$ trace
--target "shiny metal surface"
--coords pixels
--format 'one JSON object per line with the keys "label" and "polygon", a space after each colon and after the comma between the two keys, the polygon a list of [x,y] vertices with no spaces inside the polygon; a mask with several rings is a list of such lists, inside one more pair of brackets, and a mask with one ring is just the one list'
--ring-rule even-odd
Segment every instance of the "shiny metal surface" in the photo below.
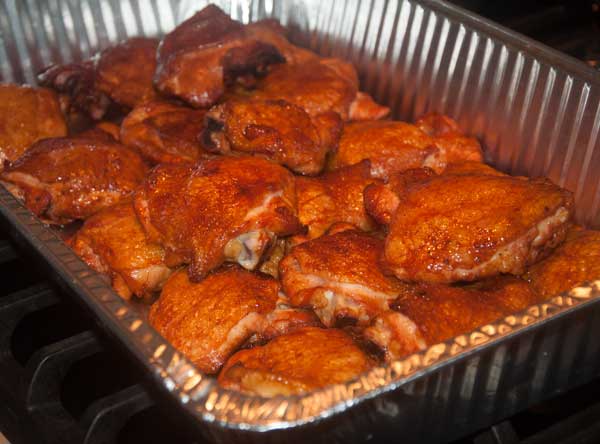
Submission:
{"label": "shiny metal surface", "polygon": [[[352,442],[379,436],[418,442],[449,439],[498,419],[556,392],[600,373],[600,346],[595,339],[600,333],[600,280],[509,317],[361,376],[357,380],[300,396],[267,400],[226,391],[191,365],[110,289],[106,281],[83,264],[59,239],[2,189],[0,193],[0,214],[18,238],[52,269],[57,279],[91,309],[104,327],[121,340],[152,374],[158,383],[198,420],[199,431],[218,441],[280,442]],[[600,228],[600,80],[597,73],[585,65],[444,3],[431,1],[344,1],[291,0],[231,1],[216,2],[236,18],[245,21],[274,16],[291,29],[291,39],[324,54],[350,59],[359,70],[363,88],[393,109],[394,116],[409,119],[429,110],[447,113],[484,142],[489,161],[516,174],[547,175],[576,194],[579,222]],[[37,71],[49,63],[79,60],[116,41],[136,34],[163,34],[207,3],[193,0],[6,0],[0,4],[0,77],[5,81],[32,82]]]}

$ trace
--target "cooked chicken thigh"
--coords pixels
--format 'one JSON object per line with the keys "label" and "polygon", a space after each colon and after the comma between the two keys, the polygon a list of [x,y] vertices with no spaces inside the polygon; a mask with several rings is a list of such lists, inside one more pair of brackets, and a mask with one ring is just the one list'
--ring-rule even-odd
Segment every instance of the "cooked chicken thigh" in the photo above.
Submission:
{"label": "cooked chicken thigh", "polygon": [[256,90],[252,93],[253,97],[274,100],[284,100],[305,110],[312,118],[331,111],[336,112],[344,121],[362,119],[367,120],[383,118],[389,113],[389,108],[375,104],[370,97],[363,93],[358,93],[358,77],[356,71],[352,65],[339,59],[331,58],[316,58],[307,60],[299,66],[292,64],[283,64],[272,67],[271,72],[263,79],[258,82]]}
{"label": "cooked chicken thigh", "polygon": [[97,139],[85,138],[53,138],[42,140],[34,144],[24,155],[0,176],[1,180],[16,197],[23,200],[26,206],[39,217],[50,223],[62,224],[78,219],[85,219],[100,210],[115,204],[131,194],[143,179],[147,171],[147,167],[139,155],[120,144]]}
{"label": "cooked chicken thigh", "polygon": [[565,242],[555,250],[550,257],[534,265],[528,270],[526,277],[537,291],[547,298],[568,290],[586,281],[596,280],[600,279],[600,232],[578,228],[572,228],[568,233]]}
{"label": "cooked chicken thigh", "polygon": [[[421,283],[413,286],[406,286],[397,300],[392,303],[394,310],[383,314],[363,332],[363,336],[383,349],[387,360],[400,358],[423,348],[446,340],[522,310],[538,302],[542,299],[527,282],[514,277],[503,276],[489,279],[464,286],[451,286]],[[398,324],[407,326],[399,329]]]}
{"label": "cooked chicken thigh", "polygon": [[[490,175],[486,173],[460,174],[435,176],[397,186],[397,210],[388,219],[390,224],[383,257],[386,266],[400,279],[410,281],[444,282],[471,281],[501,273],[522,274],[526,266],[542,258],[564,239],[571,215],[573,200],[571,194],[544,179],[533,180],[502,175]],[[393,199],[375,199],[366,191],[367,208],[383,206],[384,210],[374,212],[380,221],[385,218],[376,214],[388,214]]]}
{"label": "cooked chicken thigh", "polygon": [[10,84],[0,84],[0,172],[4,169],[5,165],[15,161],[24,154],[27,149],[35,142],[44,138],[65,136],[67,132],[66,124],[60,109],[59,101],[55,93],[45,88],[35,88]]}
{"label": "cooked chicken thigh", "polygon": [[448,163],[464,160],[482,161],[481,149],[476,139],[468,138],[457,132],[449,132],[440,135],[432,130],[429,134],[421,130],[418,126],[398,121],[369,121],[367,122],[356,122],[346,125],[341,136],[338,149],[331,161],[330,168],[335,169],[345,166],[355,164],[364,159],[369,159],[371,163],[371,173],[374,177],[389,179],[392,174],[414,168],[427,167],[439,173],[445,169]]}
{"label": "cooked chicken thigh", "polygon": [[282,100],[239,99],[229,100],[212,108],[207,115],[208,123],[203,138],[205,147],[215,152],[226,154],[232,151],[257,155],[264,157],[281,164],[300,174],[314,175],[319,173],[324,167],[327,154],[335,149],[341,130],[342,122],[336,113],[330,112],[311,118],[302,108]]}
{"label": "cooked chicken thigh", "polygon": [[155,79],[157,88],[165,94],[176,96],[196,107],[207,107],[213,105],[225,91],[225,86],[240,78],[248,82],[254,77],[265,73],[268,66],[274,63],[283,63],[285,59],[274,45],[260,40],[260,36],[250,31],[242,24],[233,20],[216,6],[209,5],[178,26],[163,38],[158,51],[158,64]]}
{"label": "cooked chicken thigh", "polygon": [[295,317],[288,311],[286,320],[279,318],[275,328],[273,318],[278,315],[279,283],[270,277],[249,272],[235,265],[220,268],[199,283],[191,283],[185,269],[181,269],[171,276],[164,287],[158,300],[150,309],[149,322],[168,340],[194,363],[202,371],[208,373],[216,373],[230,355],[255,334],[273,336],[297,329],[306,322],[311,326],[315,319],[298,310]]}
{"label": "cooked chicken thigh", "polygon": [[164,263],[164,249],[158,245],[147,240],[141,225],[137,219],[131,202],[124,202],[100,211],[88,219],[69,242],[74,250],[92,269],[110,276],[114,290],[125,299],[130,299],[132,294],[141,297],[151,296],[153,292],[159,290],[172,272]]}
{"label": "cooked chicken thigh", "polygon": [[223,387],[266,397],[297,394],[324,387],[331,384],[342,383],[354,378],[370,369],[376,363],[342,330],[308,327],[277,337],[265,345],[237,352],[229,359],[219,375],[218,382]]}
{"label": "cooked chicken thigh", "polygon": [[384,275],[378,264],[383,250],[383,241],[358,230],[347,230],[330,235],[326,235],[293,247],[280,263],[279,268],[282,285],[292,305],[312,308],[326,327],[334,326],[339,322],[351,321],[363,325],[370,323],[376,316],[389,309],[389,303],[397,298],[406,285],[392,277]]}
{"label": "cooked chicken thigh", "polygon": [[38,77],[40,84],[50,87],[70,98],[70,105],[86,113],[95,120],[100,120],[106,113],[113,102],[119,105],[130,108],[147,101],[154,100],[157,96],[152,83],[156,65],[156,52],[159,40],[152,38],[134,37],[112,47],[106,49],[99,54],[84,62],[62,65],[53,65],[45,69]]}
{"label": "cooked chicken thigh", "polygon": [[200,139],[204,126],[205,110],[196,110],[164,101],[156,101],[143,104],[133,109],[122,122],[121,131],[121,137],[122,143],[135,149],[149,162],[153,164],[189,161],[195,161],[207,154],[202,147]]}
{"label": "cooked chicken thigh", "polygon": [[334,223],[341,222],[352,224],[365,231],[375,230],[377,226],[372,219],[366,212],[363,202],[363,192],[368,185],[381,182],[370,177],[370,166],[368,161],[364,161],[357,164],[324,174],[314,178],[304,178],[300,177],[296,179],[296,190],[298,202],[298,216],[302,224],[308,228],[306,235],[298,235],[294,237],[294,243],[319,237],[325,233]]}
{"label": "cooked chicken thigh", "polygon": [[135,197],[136,212],[150,239],[163,245],[168,253],[167,262],[171,265],[190,262],[189,272],[191,281],[198,282],[210,271],[226,261],[237,262],[247,269],[255,269],[272,242],[279,236],[294,234],[301,228],[296,216],[296,202],[293,175],[282,167],[263,159],[251,157],[242,158],[221,157],[203,160],[195,164],[163,164],[156,167],[149,175]]}

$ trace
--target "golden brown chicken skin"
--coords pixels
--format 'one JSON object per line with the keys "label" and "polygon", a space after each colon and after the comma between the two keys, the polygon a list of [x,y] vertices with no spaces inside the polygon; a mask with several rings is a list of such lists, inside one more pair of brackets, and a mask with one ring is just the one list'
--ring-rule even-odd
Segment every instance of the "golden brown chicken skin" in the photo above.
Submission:
{"label": "golden brown chicken skin", "polygon": [[309,314],[299,311],[284,310],[286,315],[281,314],[279,288],[278,282],[268,276],[249,272],[235,265],[229,265],[219,269],[198,283],[191,283],[185,268],[175,272],[166,283],[157,302],[152,305],[149,315],[150,324],[155,328],[202,371],[211,374],[217,372],[228,357],[254,335],[270,338],[299,328],[303,325],[314,325],[315,321]]}
{"label": "golden brown chicken skin", "polygon": [[153,38],[135,37],[104,50],[90,59],[81,63],[77,63],[62,65],[52,65],[39,74],[38,79],[41,85],[50,87],[70,98],[70,106],[85,112],[94,120],[100,120],[107,112],[112,103],[131,108],[144,102],[156,99],[157,95],[154,89],[152,81],[156,67],[156,52],[158,45],[158,40]]}
{"label": "golden brown chicken skin", "polygon": [[[572,195],[545,179],[532,180],[523,178],[482,174],[446,174],[407,184],[398,189],[398,206],[391,220],[383,257],[386,266],[400,279],[410,281],[444,282],[470,281],[503,273],[522,274],[526,266],[539,260],[563,240],[568,226],[573,204]],[[373,197],[366,193],[367,198]]]}
{"label": "golden brown chicken skin", "polygon": [[0,171],[8,164],[15,161],[24,154],[27,149],[35,142],[41,139],[66,135],[67,129],[65,121],[60,109],[58,98],[54,92],[45,88],[35,88],[10,84],[0,84]]}
{"label": "golden brown chicken skin", "polygon": [[200,138],[204,127],[205,111],[193,109],[164,101],[155,101],[143,104],[133,109],[122,122],[120,136],[123,143],[137,150],[151,164],[180,162],[185,161],[195,161],[207,155],[200,142]]}
{"label": "golden brown chicken skin", "polygon": [[404,288],[404,284],[390,276],[386,276],[379,266],[379,260],[383,250],[383,241],[358,230],[347,230],[320,237],[293,247],[279,264],[279,272],[284,291],[292,305],[300,307],[311,307],[326,327],[334,326],[339,321],[351,320],[359,324],[367,324],[380,313],[389,309],[389,302],[394,300]]}
{"label": "golden brown chicken skin", "polygon": [[154,168],[136,194],[135,199],[136,212],[150,239],[163,245],[169,254],[168,264],[189,263],[190,278],[196,282],[225,261],[234,261],[249,269],[256,268],[276,237],[294,234],[301,228],[296,216],[296,201],[293,175],[283,167],[263,159],[252,157],[237,158],[221,157],[202,160],[195,164],[162,164]]}
{"label": "golden brown chicken skin", "polygon": [[131,202],[124,202],[105,209],[88,218],[69,243],[73,249],[91,268],[110,277],[113,287],[118,294],[125,299],[130,299],[132,295],[143,298],[148,297],[160,289],[171,273],[164,261],[164,249],[157,244],[152,243],[147,240],[141,225],[137,219]]}
{"label": "golden brown chicken skin", "polygon": [[36,215],[49,223],[62,224],[78,219],[84,219],[103,209],[115,204],[129,196],[142,181],[148,168],[136,153],[119,144],[96,139],[66,137],[45,139],[36,143],[16,162],[0,176],[2,181],[17,198],[22,199],[27,207]]}
{"label": "golden brown chicken skin", "polygon": [[81,138],[85,138],[98,139],[103,141],[112,142],[120,142],[120,127],[114,123],[107,121],[101,121],[93,126],[81,132],[76,134],[76,137]]}
{"label": "golden brown chicken skin", "polygon": [[340,330],[308,327],[280,336],[263,346],[237,352],[227,362],[218,377],[219,384],[226,388],[267,397],[298,394],[321,388],[328,385],[346,382],[369,370],[375,363],[352,339],[349,335]]}
{"label": "golden brown chicken skin", "polygon": [[248,31],[244,25],[233,20],[216,6],[209,5],[178,26],[163,38],[159,48],[157,57],[158,63],[155,79],[156,87],[163,93],[170,96],[176,96],[195,107],[210,107],[223,95],[226,86],[239,79],[249,82],[253,78],[264,73],[270,64],[285,62],[284,58],[274,45],[260,40],[260,36]]}
{"label": "golden brown chicken skin", "polygon": [[[421,283],[406,287],[398,299],[391,304],[394,311],[383,314],[363,332],[364,337],[380,347],[384,352],[387,360],[397,359],[419,350],[414,344],[419,343],[429,346],[471,331],[486,324],[524,309],[543,300],[527,282],[511,276],[500,276],[467,285],[455,286]],[[411,321],[417,328],[416,330],[393,328],[398,319]]]}
{"label": "golden brown chicken skin", "polygon": [[567,234],[565,242],[554,251],[552,255],[531,267],[527,272],[526,277],[537,291],[547,298],[568,290],[584,282],[600,279],[600,232],[576,227],[571,229]]}
{"label": "golden brown chicken skin", "polygon": [[282,100],[238,99],[228,101],[211,109],[207,115],[208,121],[203,137],[205,147],[214,152],[224,154],[235,152],[262,156],[287,167],[297,173],[309,175],[318,174],[324,167],[327,154],[335,148],[341,131],[342,123],[338,115],[331,112],[311,118],[302,108]]}
{"label": "golden brown chicken skin", "polygon": [[300,65],[288,64],[283,64],[272,67],[270,73],[263,79],[259,81],[252,96],[264,99],[279,100],[284,100],[302,108],[311,116],[317,116],[332,111],[338,113],[343,121],[363,119],[367,120],[383,118],[389,113],[389,109],[376,104],[366,94],[358,92],[358,77],[356,71],[352,65],[340,59],[330,58],[316,58],[307,60]]}
{"label": "golden brown chicken skin", "polygon": [[294,236],[294,243],[319,237],[325,233],[334,223],[343,222],[351,224],[365,231],[372,231],[378,226],[366,212],[363,201],[363,193],[366,187],[379,181],[370,177],[370,166],[368,161],[364,161],[357,164],[324,174],[314,178],[304,178],[300,177],[296,179],[296,189],[298,204],[298,216],[301,223],[309,229],[305,235]]}
{"label": "golden brown chicken skin", "polygon": [[435,138],[435,145],[444,151],[448,163],[467,161],[479,162],[483,161],[481,146],[476,138],[467,136],[460,128],[457,122],[447,116],[433,112],[421,116],[415,123],[416,126],[430,136]]}
{"label": "golden brown chicken skin", "polygon": [[[388,180],[395,172],[402,172],[412,168],[428,167],[438,173],[442,172],[450,162],[465,160],[482,161],[481,150],[478,143],[475,139],[466,138],[458,133],[449,133],[442,136],[435,133],[428,134],[421,130],[418,126],[398,121],[370,121],[366,122],[354,122],[346,125],[340,139],[338,150],[331,160],[329,168],[334,169],[355,164],[364,159],[369,159],[371,163],[371,174],[376,177]],[[463,143],[463,138],[472,141],[471,145]]]}

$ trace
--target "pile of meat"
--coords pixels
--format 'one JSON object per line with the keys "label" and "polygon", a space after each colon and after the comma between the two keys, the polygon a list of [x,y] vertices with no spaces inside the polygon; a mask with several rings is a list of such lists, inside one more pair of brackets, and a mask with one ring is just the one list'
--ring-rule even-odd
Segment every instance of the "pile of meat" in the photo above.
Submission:
{"label": "pile of meat", "polygon": [[413,123],[385,120],[389,111],[360,90],[356,70],[343,60],[322,57],[290,44],[278,24],[269,20],[242,26],[215,7],[209,5],[161,39],[135,38],[109,48],[86,62],[51,66],[39,75],[40,87],[0,85],[0,150],[3,184],[42,220],[52,225],[84,221],[68,242],[85,262],[110,278],[114,288],[125,300],[135,297],[150,303],[149,322],[205,373],[218,375],[220,385],[264,396],[299,393],[351,379],[380,363],[397,359],[540,302],[583,281],[600,277],[600,233],[572,226],[573,196],[548,180],[509,176],[484,164],[479,141],[464,134],[452,119],[432,112]]}

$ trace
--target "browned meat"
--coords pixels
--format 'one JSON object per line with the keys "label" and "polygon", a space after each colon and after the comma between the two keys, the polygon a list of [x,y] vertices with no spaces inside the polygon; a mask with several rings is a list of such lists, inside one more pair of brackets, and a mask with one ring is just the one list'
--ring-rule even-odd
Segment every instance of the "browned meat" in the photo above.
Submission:
{"label": "browned meat", "polygon": [[584,282],[600,279],[600,232],[578,228],[574,228],[569,231],[565,242],[555,250],[551,256],[531,267],[526,275],[535,289],[547,298],[568,290]]}
{"label": "browned meat", "polygon": [[53,138],[42,140],[36,143],[16,162],[2,174],[1,180],[17,198],[24,200],[25,205],[39,217],[50,223],[62,224],[77,219],[84,219],[105,208],[115,204],[131,194],[144,178],[147,168],[142,159],[134,152],[119,144],[96,139],[76,138]]}
{"label": "browned meat", "polygon": [[167,250],[169,264],[192,263],[189,269],[191,281],[199,282],[210,271],[226,261],[238,262],[247,269],[255,269],[276,237],[296,233],[300,228],[296,215],[296,203],[293,175],[284,168],[261,158],[248,157],[242,158],[220,157],[213,159],[202,160],[196,164],[163,164],[156,167],[149,175],[135,197],[136,211],[150,239],[163,245]]}
{"label": "browned meat", "polygon": [[288,334],[280,336],[263,346],[237,352],[229,359],[218,377],[219,384],[227,388],[268,397],[302,393],[329,385],[348,381],[369,370],[376,363],[356,345],[350,336],[340,330],[307,327]]}
{"label": "browned meat", "polygon": [[[383,314],[369,327],[363,333],[365,337],[383,349],[388,360],[397,359],[417,351],[425,346],[429,346],[468,332],[505,316],[515,313],[541,301],[539,296],[528,283],[514,277],[502,276],[463,286],[451,286],[421,283],[414,286],[407,286],[399,298],[392,304],[395,311]],[[398,328],[397,324],[405,324],[409,328]],[[411,330],[410,324],[418,327]],[[421,347],[414,346],[421,343]]]}
{"label": "browned meat", "polygon": [[376,177],[388,180],[394,173],[422,167],[428,167],[439,173],[445,169],[448,163],[467,160],[482,161],[481,149],[476,139],[468,138],[457,132],[451,132],[440,134],[434,132],[426,133],[417,126],[398,121],[368,121],[351,123],[345,126],[337,151],[330,164],[330,169],[335,169],[345,166],[355,164],[367,158],[371,161],[371,174]]}
{"label": "browned meat", "polygon": [[269,74],[257,84],[257,88],[253,93],[254,97],[273,100],[284,100],[302,108],[310,115],[314,117],[332,111],[338,113],[343,120],[374,119],[385,117],[389,113],[389,109],[375,104],[366,94],[358,92],[358,79],[356,71],[352,65],[339,59],[331,58],[316,58],[307,60],[299,66],[292,64],[285,64],[274,66]]}
{"label": "browned meat", "polygon": [[280,315],[276,323],[273,318],[278,315],[279,283],[268,276],[251,273],[237,266],[227,266],[218,270],[199,283],[190,282],[185,268],[173,274],[164,287],[158,300],[151,308],[149,316],[150,323],[168,340],[194,363],[202,371],[208,373],[216,373],[230,355],[255,334],[262,334],[266,332],[269,337],[295,330],[306,324],[314,324],[314,319],[304,312],[287,310],[285,319]]}
{"label": "browned meat", "polygon": [[15,161],[24,154],[27,149],[35,142],[44,138],[65,136],[67,131],[65,120],[60,109],[58,99],[55,93],[45,88],[33,88],[26,86],[19,86],[11,84],[0,84],[0,172],[8,164]]}
{"label": "browned meat", "polygon": [[140,297],[147,297],[161,288],[172,271],[164,264],[164,251],[162,247],[147,240],[144,231],[135,214],[133,207],[129,201],[102,210],[86,220],[83,226],[69,242],[77,254],[92,268],[97,271],[108,275],[116,292],[125,299],[129,299],[133,295]]}
{"label": "browned meat", "polygon": [[439,282],[470,281],[502,273],[521,274],[526,266],[539,260],[563,240],[568,226],[573,204],[571,193],[556,186],[547,180],[532,180],[501,175],[456,170],[456,174],[447,174],[405,184],[396,188],[397,208],[393,216],[388,216],[395,205],[390,195],[376,197],[370,192],[366,192],[367,208],[381,206],[375,213],[380,222],[387,218],[390,224],[384,251],[384,261],[391,271],[401,280]]}
{"label": "browned meat", "polygon": [[147,101],[153,100],[157,97],[153,87],[152,80],[156,67],[156,52],[159,40],[153,38],[135,37],[114,46],[106,49],[99,54],[84,62],[64,65],[53,65],[45,69],[38,77],[40,84],[50,87],[70,98],[70,105],[86,113],[95,120],[100,120],[106,113],[112,103],[131,108]]}
{"label": "browned meat", "polygon": [[365,231],[373,230],[378,227],[366,212],[363,202],[363,192],[369,184],[379,183],[378,179],[372,179],[369,172],[371,168],[367,160],[357,164],[313,178],[296,178],[296,189],[298,201],[298,216],[302,224],[308,228],[306,235],[299,235],[294,237],[294,243],[316,238],[324,234],[334,223],[341,222],[349,223]]}
{"label": "browned meat", "polygon": [[121,131],[121,139],[124,144],[135,149],[148,161],[153,164],[189,161],[195,161],[207,155],[199,140],[204,127],[205,111],[192,109],[163,101],[147,102],[133,109],[122,122]]}
{"label": "browned meat", "polygon": [[331,112],[311,118],[302,108],[282,100],[240,99],[228,101],[211,109],[207,116],[209,120],[203,139],[206,147],[221,154],[226,154],[232,151],[262,156],[285,166],[298,173],[310,175],[318,174],[323,168],[327,154],[335,148],[341,131],[342,122],[336,113]]}
{"label": "browned meat", "polygon": [[216,6],[209,5],[181,24],[163,38],[158,53],[158,65],[155,78],[156,86],[161,92],[178,97],[195,107],[207,107],[212,105],[224,94],[225,86],[240,78],[249,83],[254,76],[264,74],[268,66],[274,63],[283,63],[285,59],[274,45],[262,41],[242,24],[233,20]]}
{"label": "browned meat", "polygon": [[335,326],[338,321],[346,322],[350,320],[361,325],[367,325],[379,314],[389,310],[389,303],[397,298],[406,285],[392,277],[384,275],[379,266],[379,259],[383,250],[383,241],[358,230],[348,230],[325,236],[294,246],[280,263],[279,269],[282,285],[292,305],[312,308],[323,323],[327,327]]}

